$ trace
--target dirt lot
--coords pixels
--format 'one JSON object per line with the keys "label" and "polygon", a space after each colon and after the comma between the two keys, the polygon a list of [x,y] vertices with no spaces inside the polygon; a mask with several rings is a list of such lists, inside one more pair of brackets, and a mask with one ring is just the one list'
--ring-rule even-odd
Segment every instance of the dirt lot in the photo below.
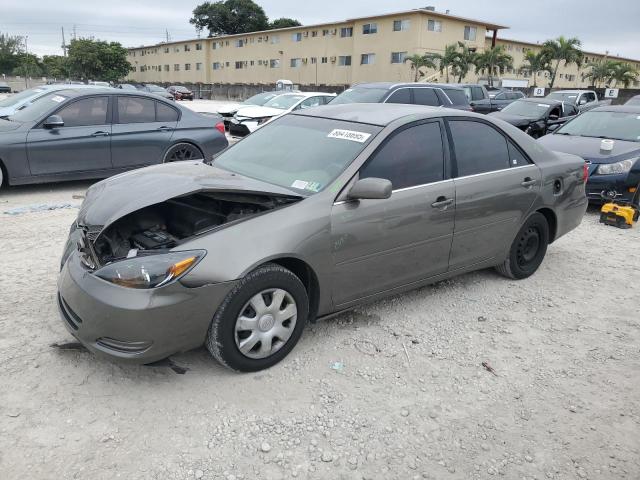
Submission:
{"label": "dirt lot", "polygon": [[[0,479],[68,479],[277,479],[281,478],[374,479],[639,479],[640,473],[640,320],[638,304],[640,279],[640,228],[626,231],[600,226],[594,211],[588,213],[581,227],[553,245],[539,273],[527,280],[513,283],[488,270],[470,274],[366,307],[308,328],[294,352],[278,366],[257,374],[237,375],[217,366],[203,349],[175,356],[174,362],[189,369],[183,376],[166,367],[120,366],[79,351],[59,351],[49,345],[72,340],[58,318],[55,297],[59,254],[77,208],[9,215],[2,213],[15,207],[45,203],[78,205],[71,195],[84,193],[88,183],[14,188],[0,192]],[[495,370],[496,376],[481,366],[485,361]]]}

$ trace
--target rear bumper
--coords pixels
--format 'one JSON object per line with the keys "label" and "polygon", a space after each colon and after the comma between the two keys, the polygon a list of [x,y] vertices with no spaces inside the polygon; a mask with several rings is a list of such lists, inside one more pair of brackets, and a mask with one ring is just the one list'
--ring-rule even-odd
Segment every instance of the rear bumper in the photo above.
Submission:
{"label": "rear bumper", "polygon": [[176,353],[193,349],[203,344],[213,315],[235,282],[229,282],[188,289],[178,281],[158,289],[144,290],[131,289],[113,285],[94,276],[83,267],[76,251],[69,256],[60,273],[58,283],[58,306],[60,315],[67,330],[92,352],[121,361],[140,364],[151,363]]}

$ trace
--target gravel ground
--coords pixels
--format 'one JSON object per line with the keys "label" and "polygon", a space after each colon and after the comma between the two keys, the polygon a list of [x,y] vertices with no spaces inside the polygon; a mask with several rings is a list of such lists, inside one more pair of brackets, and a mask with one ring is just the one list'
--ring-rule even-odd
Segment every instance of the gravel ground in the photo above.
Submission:
{"label": "gravel ground", "polygon": [[[58,258],[76,208],[11,215],[2,213],[10,208],[45,203],[76,205],[88,182],[5,189],[0,194],[0,386],[0,479],[46,479],[271,479],[290,478],[329,479],[639,479],[640,475],[640,326],[637,291],[640,284],[640,227],[625,231],[599,225],[596,212],[590,210],[581,227],[552,245],[538,274],[522,282],[508,281],[491,271],[476,272],[380,302],[307,328],[299,345],[283,363],[258,374],[235,374],[220,367],[201,349],[172,357],[189,371],[180,376],[168,367],[122,366],[81,351],[62,351],[50,347],[51,343],[72,341],[57,314],[55,298]],[[482,366],[484,362],[495,370],[495,375]]]}

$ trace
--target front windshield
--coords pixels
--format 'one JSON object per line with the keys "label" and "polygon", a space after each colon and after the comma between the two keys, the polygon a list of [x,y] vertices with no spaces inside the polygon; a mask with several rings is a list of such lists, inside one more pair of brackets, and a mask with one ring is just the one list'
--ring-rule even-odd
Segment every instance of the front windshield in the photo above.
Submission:
{"label": "front windshield", "polygon": [[564,93],[557,92],[549,94],[546,98],[575,104],[576,104],[577,99],[578,95],[575,93]]}
{"label": "front windshield", "polygon": [[263,104],[265,107],[274,108],[284,110],[286,110],[292,107],[305,98],[303,95],[280,95]]}
{"label": "front windshield", "polygon": [[516,101],[502,108],[502,112],[513,115],[531,118],[538,118],[543,116],[550,106],[549,104],[546,104],[527,101]]}
{"label": "front windshield", "polygon": [[270,100],[279,95],[279,93],[271,92],[263,92],[265,93],[260,93],[253,96],[246,100],[244,103],[250,105],[262,106],[263,105]]}
{"label": "front windshield", "polygon": [[384,88],[373,88],[355,87],[346,90],[331,101],[331,104],[369,103],[380,103],[389,90]]}
{"label": "front windshield", "polygon": [[640,142],[640,115],[636,113],[604,111],[588,111],[578,116],[573,120],[566,124],[556,131],[556,134],[572,135],[588,137],[600,137],[617,140]]}
{"label": "front windshield", "polygon": [[37,120],[45,113],[51,109],[65,101],[68,97],[57,92],[51,92],[33,101],[28,107],[18,111],[13,115],[8,117],[10,120],[20,122],[28,122]]}
{"label": "front windshield", "polygon": [[214,166],[249,177],[290,189],[305,195],[311,195],[322,190],[335,180],[382,128],[377,126],[295,115],[286,115],[252,134],[219,155],[214,161]]}
{"label": "front windshield", "polygon": [[25,100],[27,100],[31,97],[36,96],[42,92],[44,92],[47,90],[40,88],[31,88],[33,89],[28,89],[16,94],[10,96],[0,101],[0,107],[10,107],[16,105]]}

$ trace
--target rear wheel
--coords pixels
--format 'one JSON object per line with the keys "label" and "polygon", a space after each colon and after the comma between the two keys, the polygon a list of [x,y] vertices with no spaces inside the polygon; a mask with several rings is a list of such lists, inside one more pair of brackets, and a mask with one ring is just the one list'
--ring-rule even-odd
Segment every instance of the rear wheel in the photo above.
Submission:
{"label": "rear wheel", "polygon": [[165,154],[163,163],[166,163],[180,161],[185,161],[204,160],[204,156],[199,148],[189,143],[184,142],[173,145],[169,148]]}
{"label": "rear wheel", "polygon": [[302,334],[308,315],[308,296],[304,286],[298,277],[289,270],[276,264],[266,264],[253,271],[243,278],[226,297],[214,316],[207,335],[206,345],[213,357],[226,366],[234,370],[246,372],[256,371],[271,367],[283,359],[294,347]]}
{"label": "rear wheel", "polygon": [[546,218],[541,213],[534,213],[527,220],[516,236],[511,246],[509,255],[503,264],[496,267],[499,272],[508,278],[517,279],[523,279],[532,275],[539,267],[545,256],[549,240],[549,227]]}

